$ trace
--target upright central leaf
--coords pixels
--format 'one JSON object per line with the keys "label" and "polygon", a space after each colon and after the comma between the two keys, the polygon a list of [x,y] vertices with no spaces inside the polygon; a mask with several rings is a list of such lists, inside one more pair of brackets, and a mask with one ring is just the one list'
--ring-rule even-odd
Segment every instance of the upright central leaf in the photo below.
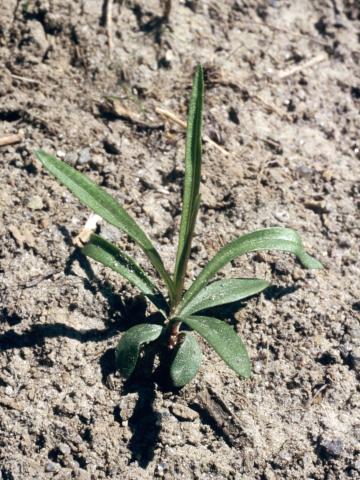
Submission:
{"label": "upright central leaf", "polygon": [[175,298],[175,305],[181,298],[188,260],[190,253],[191,241],[200,201],[199,191],[200,187],[201,167],[201,137],[202,115],[204,90],[203,71],[201,66],[198,66],[193,84],[187,126],[185,161],[185,174],[183,198],[183,205],[179,238],[174,277],[174,281],[176,293]]}

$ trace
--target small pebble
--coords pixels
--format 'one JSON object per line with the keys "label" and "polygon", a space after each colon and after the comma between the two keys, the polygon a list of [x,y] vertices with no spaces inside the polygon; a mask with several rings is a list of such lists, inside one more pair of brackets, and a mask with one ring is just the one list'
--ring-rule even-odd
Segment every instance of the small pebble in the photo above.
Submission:
{"label": "small pebble", "polygon": [[260,373],[263,367],[263,363],[259,361],[255,362],[254,363],[253,368],[253,372],[256,373]]}
{"label": "small pebble", "polygon": [[164,471],[166,467],[166,464],[164,463],[159,463],[161,464],[157,465],[156,469],[159,476],[163,476],[164,475]]}
{"label": "small pebble", "polygon": [[12,395],[13,397],[14,390],[13,392],[13,388],[9,385],[7,385],[5,389],[5,393],[6,395],[11,397]]}
{"label": "small pebble", "polygon": [[289,215],[287,211],[281,210],[283,211],[275,211],[273,214],[274,218],[280,222],[282,222],[283,223],[288,221],[289,217]]}
{"label": "small pebble", "polygon": [[104,165],[104,160],[103,156],[102,156],[98,154],[96,156],[96,154],[92,156],[92,165],[97,166],[95,167],[100,167]]}
{"label": "small pebble", "polygon": [[293,278],[295,281],[304,279],[305,277],[305,275],[303,269],[298,267],[294,267],[294,269],[292,273]]}
{"label": "small pebble", "polygon": [[65,455],[66,455],[70,454],[71,450],[69,446],[70,445],[68,445],[64,443],[60,443],[58,447],[61,453]]}
{"label": "small pebble", "polygon": [[36,195],[32,197],[31,197],[29,201],[28,206],[31,210],[42,210],[43,208],[43,202],[40,196]]}
{"label": "small pebble", "polygon": [[85,148],[81,150],[80,153],[78,161],[79,164],[85,164],[89,162],[91,158],[90,150],[89,148]]}
{"label": "small pebble", "polygon": [[122,424],[130,419],[133,415],[139,398],[138,394],[134,393],[130,393],[122,398],[118,407],[119,408],[119,412],[122,422]]}
{"label": "small pebble", "polygon": [[47,462],[45,466],[45,472],[56,472],[58,470],[58,466],[55,463],[51,462]]}
{"label": "small pebble", "polygon": [[184,405],[179,404],[175,404],[170,407],[172,414],[181,420],[193,421],[197,419],[198,417],[198,413],[190,408]]}
{"label": "small pebble", "polygon": [[74,166],[75,165],[76,165],[78,158],[78,154],[75,152],[69,152],[65,155],[65,159],[64,159],[66,162],[67,163]]}

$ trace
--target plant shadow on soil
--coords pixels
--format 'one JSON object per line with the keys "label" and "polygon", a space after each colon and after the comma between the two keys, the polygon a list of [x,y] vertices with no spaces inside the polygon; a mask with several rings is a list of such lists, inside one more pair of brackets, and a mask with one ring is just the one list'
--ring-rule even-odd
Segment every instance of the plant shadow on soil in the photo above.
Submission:
{"label": "plant shadow on soil", "polygon": [[[125,395],[136,393],[138,396],[135,407],[131,416],[128,420],[128,425],[132,433],[132,436],[127,446],[131,452],[131,456],[130,463],[137,461],[140,467],[145,469],[153,458],[156,446],[158,442],[161,428],[161,421],[158,413],[154,410],[155,393],[156,387],[155,383],[149,380],[136,381],[132,380],[126,382],[122,390],[122,394]],[[115,421],[122,423],[121,410],[119,406],[116,406],[113,412]]]}
{"label": "plant shadow on soil", "polygon": [[[0,336],[0,352],[10,349],[29,347],[42,346],[46,338],[65,337],[76,340],[82,343],[87,342],[100,342],[108,339],[114,336],[119,332],[129,328],[129,325],[122,320],[129,318],[136,320],[137,315],[133,315],[135,301],[132,301],[129,308],[124,304],[119,295],[115,293],[110,285],[99,280],[94,273],[88,260],[77,248],[70,256],[66,263],[65,270],[65,275],[70,275],[72,264],[77,261],[88,277],[84,279],[85,287],[92,291],[99,290],[102,295],[108,303],[109,307],[108,315],[112,318],[117,311],[121,315],[116,315],[115,320],[108,324],[107,328],[103,329],[91,329],[84,331],[78,330],[70,326],[61,323],[41,324],[32,325],[30,329],[21,333],[17,333],[13,330],[9,330]],[[5,321],[7,320],[10,325],[21,323],[21,318],[18,318],[16,322],[13,321],[14,314],[7,319],[5,307],[4,312]],[[118,321],[120,316],[122,323]]]}
{"label": "plant shadow on soil", "polygon": [[[76,340],[82,343],[93,342],[101,342],[113,337],[132,326],[150,320],[146,315],[146,305],[143,296],[135,297],[125,304],[120,297],[109,284],[98,279],[93,271],[89,261],[79,249],[75,249],[68,259],[64,271],[66,275],[72,274],[72,265],[76,261],[86,274],[84,281],[85,287],[93,291],[99,291],[109,305],[108,315],[112,320],[105,329],[92,329],[81,331],[61,323],[42,324],[33,325],[27,331],[20,333],[15,332],[13,328],[0,335],[0,353],[8,350],[43,346],[47,338],[65,337]],[[138,393],[138,398],[134,410],[128,421],[132,434],[128,447],[132,454],[130,462],[137,461],[140,467],[145,468],[153,458],[161,427],[158,414],[153,407],[155,398],[156,384],[161,389],[168,390],[169,386],[162,380],[162,374],[151,375],[156,354],[150,350],[141,361],[132,378],[124,383],[121,394]],[[115,348],[110,348],[103,353],[99,360],[103,383],[107,384],[109,375],[116,373]],[[16,315],[10,315],[4,307],[2,320],[12,327],[21,323],[22,319]],[[122,423],[119,407],[114,408],[114,417],[117,422]]]}
{"label": "plant shadow on soil", "polygon": [[[66,262],[64,273],[68,275],[74,274],[71,267],[76,261],[87,276],[83,279],[85,287],[94,292],[99,291],[109,305],[108,315],[112,320],[105,329],[93,329],[81,331],[61,323],[34,325],[27,331],[18,334],[12,329],[0,335],[0,352],[11,349],[42,346],[47,338],[65,337],[76,340],[82,343],[91,342],[101,342],[115,336],[120,332],[126,330],[132,326],[150,320],[146,315],[146,303],[143,297],[136,297],[126,304],[122,300],[110,284],[97,278],[88,260],[79,249],[75,249]],[[123,384],[121,394],[125,396],[134,393],[138,395],[132,415],[128,419],[128,425],[133,434],[127,446],[132,453],[130,462],[137,461],[140,467],[146,468],[153,458],[161,428],[161,419],[154,408],[157,388],[163,391],[175,390],[169,383],[166,367],[169,361],[162,361],[153,373],[156,352],[149,347],[141,359],[132,377]],[[240,301],[221,307],[211,309],[205,313],[228,321],[231,325],[236,325],[235,313],[246,306],[246,302]],[[103,383],[107,383],[108,377],[116,372],[115,349],[111,348],[103,353],[99,360]],[[280,298],[296,290],[297,286],[281,287],[270,286],[264,293],[267,300]],[[20,323],[22,318],[14,318],[6,315],[5,309],[4,318],[11,327]],[[113,412],[115,421],[121,424],[123,420],[120,407],[116,406]],[[203,412],[201,416],[206,424],[207,414]],[[152,322],[157,320],[152,318]]]}
{"label": "plant shadow on soil", "polygon": [[[141,361],[132,377],[124,383],[121,389],[121,395],[137,394],[136,404],[130,417],[126,419],[132,434],[128,447],[131,452],[130,464],[136,460],[141,468],[146,468],[153,458],[155,449],[158,442],[161,426],[159,415],[154,408],[154,404],[156,393],[156,384],[153,377],[149,371],[153,365],[142,358]],[[115,352],[115,348],[110,348],[100,357],[100,365],[104,384],[111,375],[116,373]],[[120,405],[115,405],[113,412],[114,420],[122,426],[125,419]]]}

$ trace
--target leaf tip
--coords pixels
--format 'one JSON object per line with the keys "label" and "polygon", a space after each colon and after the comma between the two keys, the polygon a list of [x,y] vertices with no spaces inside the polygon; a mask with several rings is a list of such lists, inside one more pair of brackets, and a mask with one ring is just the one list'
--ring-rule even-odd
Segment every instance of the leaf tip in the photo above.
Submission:
{"label": "leaf tip", "polygon": [[236,369],[234,369],[238,375],[239,376],[245,379],[247,379],[251,377],[252,373],[252,368],[250,359],[247,351],[245,348],[245,351],[243,355],[241,355],[241,360],[239,357],[239,363]]}
{"label": "leaf tip", "polygon": [[246,379],[249,379],[252,375],[252,373],[250,361],[249,360],[249,364],[247,366],[241,374],[240,376]]}
{"label": "leaf tip", "polygon": [[316,259],[308,254],[304,252],[302,256],[301,254],[300,261],[305,268],[310,269],[314,269],[319,270],[324,268],[324,267],[321,262],[320,262]]}
{"label": "leaf tip", "polygon": [[196,85],[200,92],[200,95],[203,100],[204,92],[203,93],[204,88],[204,70],[202,64],[198,63],[196,68],[195,73],[193,84],[194,86]]}
{"label": "leaf tip", "polygon": [[203,65],[200,63],[198,63],[196,69],[196,73],[199,75],[203,75]]}
{"label": "leaf tip", "polygon": [[268,281],[264,279],[262,279],[258,280],[262,282],[262,286],[264,290],[265,289],[271,286],[271,282]]}

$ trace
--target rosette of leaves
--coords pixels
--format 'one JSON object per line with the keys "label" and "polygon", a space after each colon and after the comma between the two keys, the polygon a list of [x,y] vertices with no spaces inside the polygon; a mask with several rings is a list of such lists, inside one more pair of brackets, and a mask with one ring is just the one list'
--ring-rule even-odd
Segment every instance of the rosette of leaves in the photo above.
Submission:
{"label": "rosette of leaves", "polygon": [[[259,293],[268,287],[269,283],[262,279],[236,278],[213,280],[214,276],[228,263],[238,257],[254,251],[273,250],[288,252],[295,255],[304,268],[318,269],[323,266],[306,252],[299,234],[291,229],[276,227],[253,231],[233,240],[222,248],[208,263],[186,291],[184,286],[193,235],[200,202],[201,152],[201,139],[204,87],[202,66],[198,66],[194,77],[187,124],[185,159],[185,173],[180,231],[174,270],[172,275],[167,271],[157,250],[143,230],[114,198],[84,175],[64,162],[41,150],[36,152],[37,157],[46,169],[71,191],[82,203],[133,240],[150,261],[158,275],[158,279],[150,278],[132,258],[115,245],[98,235],[92,234],[82,250],[85,255],[110,268],[124,277],[141,292],[161,313],[162,323],[144,323],[133,326],[122,335],[116,350],[117,366],[124,377],[129,378],[135,369],[143,349],[149,344],[160,352],[166,348],[170,355],[169,372],[173,385],[179,387],[188,383],[198,371],[202,360],[202,354],[196,335],[201,336],[236,374],[245,378],[251,375],[251,366],[245,346],[236,331],[228,323],[205,314],[209,309],[241,300]],[[158,285],[159,278],[162,288]]]}

